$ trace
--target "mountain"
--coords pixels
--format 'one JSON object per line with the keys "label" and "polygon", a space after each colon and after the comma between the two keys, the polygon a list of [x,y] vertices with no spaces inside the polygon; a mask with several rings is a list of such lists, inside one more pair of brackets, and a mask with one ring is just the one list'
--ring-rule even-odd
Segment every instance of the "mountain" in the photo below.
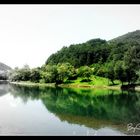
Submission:
{"label": "mountain", "polygon": [[7,71],[12,69],[12,68],[3,63],[0,62],[0,71]]}
{"label": "mountain", "polygon": [[96,39],[92,39],[84,43],[79,44],[75,44],[71,45],[68,47],[64,47],[60,50],[57,52],[53,54],[47,59],[46,64],[55,64],[68,62],[72,64],[74,67],[78,67],[86,65],[88,65],[88,66],[96,63],[100,63],[111,62],[109,61],[115,62],[121,60],[121,62],[124,58],[124,55],[132,50],[129,50],[135,46],[138,48],[136,49],[138,49],[140,45],[140,30],[137,30],[133,32],[130,32],[121,36],[120,36],[108,41],[100,39],[101,38]]}
{"label": "mountain", "polygon": [[6,75],[7,77],[7,72],[11,70],[12,68],[3,63],[0,62],[0,80],[5,80]]}
{"label": "mountain", "polygon": [[53,54],[47,59],[46,64],[55,64],[68,62],[72,64],[73,66],[78,67],[84,65],[90,65],[90,64],[98,62],[101,58],[105,62],[108,56],[107,42],[104,40],[98,38],[96,39],[92,39],[84,43],[78,44],[73,44],[68,47],[64,47],[59,51]]}
{"label": "mountain", "polygon": [[113,39],[108,42],[121,43],[136,43],[140,44],[140,30],[135,30],[137,31],[129,32],[128,33]]}

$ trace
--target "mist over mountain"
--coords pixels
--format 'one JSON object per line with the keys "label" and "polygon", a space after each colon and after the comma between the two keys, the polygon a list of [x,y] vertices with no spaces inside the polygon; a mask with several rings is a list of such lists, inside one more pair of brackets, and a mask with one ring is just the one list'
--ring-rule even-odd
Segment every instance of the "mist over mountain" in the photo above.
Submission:
{"label": "mist over mountain", "polygon": [[12,68],[1,62],[0,63],[0,80],[4,80],[8,78],[6,78],[7,76],[8,71],[12,70]]}

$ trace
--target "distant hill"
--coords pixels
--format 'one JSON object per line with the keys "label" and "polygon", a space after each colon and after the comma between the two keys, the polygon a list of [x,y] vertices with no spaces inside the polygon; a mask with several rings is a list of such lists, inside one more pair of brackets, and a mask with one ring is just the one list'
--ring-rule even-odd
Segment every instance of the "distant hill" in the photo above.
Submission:
{"label": "distant hill", "polygon": [[3,63],[0,62],[0,80],[5,80],[6,75],[7,77],[7,72],[11,70],[12,68]]}
{"label": "distant hill", "polygon": [[137,31],[129,32],[128,33],[113,39],[108,42],[121,43],[136,43],[140,44],[140,30],[135,30]]}
{"label": "distant hill", "polygon": [[0,71],[7,71],[12,69],[12,68],[3,63],[0,62]]}
{"label": "distant hill", "polygon": [[64,47],[60,50],[53,54],[47,59],[46,64],[55,64],[68,62],[72,64],[73,66],[78,67],[85,65],[91,65],[95,63],[103,63],[114,60],[114,61],[123,60],[124,56],[124,55],[128,50],[134,46],[140,46],[140,30],[137,30],[133,32],[130,32],[121,36],[120,36],[108,41],[100,39],[101,38],[96,39],[92,39],[84,43],[79,44],[75,44],[71,45],[68,47]]}

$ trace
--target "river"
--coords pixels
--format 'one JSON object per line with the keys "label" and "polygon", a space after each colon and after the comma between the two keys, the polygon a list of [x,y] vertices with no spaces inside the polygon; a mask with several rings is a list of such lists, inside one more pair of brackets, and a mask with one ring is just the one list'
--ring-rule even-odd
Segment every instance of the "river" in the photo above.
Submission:
{"label": "river", "polygon": [[[73,135],[82,135],[86,136],[103,135],[140,135],[140,129],[139,125],[140,121],[140,93],[136,92],[118,91],[111,90],[91,89],[72,89],[68,88],[36,87],[29,87],[19,86],[7,84],[0,84],[0,135]],[[127,128],[130,122],[132,127]]]}

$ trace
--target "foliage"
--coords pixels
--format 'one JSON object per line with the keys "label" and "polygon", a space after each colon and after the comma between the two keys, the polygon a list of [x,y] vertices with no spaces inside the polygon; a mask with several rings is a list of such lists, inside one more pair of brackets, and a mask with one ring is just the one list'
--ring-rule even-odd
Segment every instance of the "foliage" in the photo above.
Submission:
{"label": "foliage", "polygon": [[83,66],[79,68],[77,73],[78,77],[82,77],[83,79],[82,80],[83,82],[87,82],[90,81],[90,78],[93,73],[93,69],[87,66]]}
{"label": "foliage", "polygon": [[105,62],[109,53],[109,49],[107,49],[107,44],[105,40],[98,39],[94,39],[92,40],[86,42],[86,43],[71,45],[68,47],[64,47],[59,51],[56,53],[51,55],[46,62],[46,64],[55,64],[57,65],[59,63],[69,63],[75,67],[79,67],[85,65],[90,65],[97,62],[101,59]]}
{"label": "foliage", "polygon": [[40,78],[41,80],[40,69],[39,68],[35,68],[31,70],[30,76],[30,80],[33,82],[39,82]]}
{"label": "foliage", "polygon": [[61,84],[62,83],[68,83],[69,81],[76,80],[80,77],[82,82],[89,82],[92,75],[108,78],[114,86],[115,80],[119,80],[123,83],[126,82],[129,84],[135,84],[136,82],[140,82],[140,76],[139,72],[140,66],[140,31],[136,31],[119,37],[115,39],[108,41],[100,39],[92,39],[84,43],[78,44],[73,44],[68,47],[65,46],[60,50],[56,53],[52,54],[47,60],[45,64],[40,68],[31,69],[27,66],[20,69],[16,69],[11,71],[9,78],[13,81],[25,81],[40,82]]}
{"label": "foliage", "polygon": [[26,65],[22,68],[21,69],[17,68],[13,69],[15,70],[10,71],[9,76],[9,80],[14,81],[26,81],[30,80],[30,76],[31,72],[29,67],[30,66]]}
{"label": "foliage", "polygon": [[115,83],[114,82],[115,78],[116,80],[114,68],[114,63],[112,62],[108,63],[106,65],[106,71],[105,78],[106,76],[109,80],[110,78],[110,80],[114,86]]}
{"label": "foliage", "polygon": [[115,74],[116,79],[119,79],[122,83],[123,86],[123,82],[126,82],[126,78],[127,76],[124,69],[123,61],[117,61],[114,68]]}

